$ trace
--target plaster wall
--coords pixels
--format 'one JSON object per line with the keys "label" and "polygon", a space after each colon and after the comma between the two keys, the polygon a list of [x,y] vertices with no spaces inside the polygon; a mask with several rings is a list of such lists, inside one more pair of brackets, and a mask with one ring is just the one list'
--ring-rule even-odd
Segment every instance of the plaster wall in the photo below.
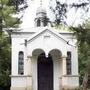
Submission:
{"label": "plaster wall", "polygon": [[[60,51],[63,57],[65,55],[66,57],[67,51],[71,51],[72,55],[72,60],[71,58],[72,66],[72,75],[70,76],[66,76],[68,75],[64,76],[62,74],[63,71],[62,66],[62,59],[60,58],[59,57],[57,61],[57,59],[53,59],[54,68],[53,70],[54,78],[53,76],[54,80],[54,84],[53,82],[54,86],[53,85],[54,89],[55,90],[60,90],[62,87],[63,86],[67,87],[68,86],[72,85],[74,87],[79,86],[78,71],[78,61],[77,48],[66,43],[63,39],[64,38],[61,38],[51,32],[50,32],[47,30],[31,39],[31,37],[32,37],[34,33],[30,34],[13,34],[12,37],[12,65],[11,82],[11,90],[25,90],[27,88],[28,90],[33,89],[33,90],[37,90],[37,85],[38,87],[37,82],[37,58],[32,56],[34,55],[32,54],[34,50],[38,49],[42,49],[46,54],[46,57],[50,51],[54,49],[56,49]],[[19,51],[23,51],[25,53],[24,62],[24,75],[20,76],[18,74],[18,55]],[[30,60],[27,59],[27,55],[28,56],[32,57],[31,61],[31,65],[30,63]],[[71,35],[70,38],[68,38],[69,36],[65,35],[67,36],[64,35],[64,37],[68,40],[70,40],[71,37]],[[29,40],[31,40],[27,42],[27,48],[25,45],[25,39]],[[31,75],[29,78],[28,75]]]}

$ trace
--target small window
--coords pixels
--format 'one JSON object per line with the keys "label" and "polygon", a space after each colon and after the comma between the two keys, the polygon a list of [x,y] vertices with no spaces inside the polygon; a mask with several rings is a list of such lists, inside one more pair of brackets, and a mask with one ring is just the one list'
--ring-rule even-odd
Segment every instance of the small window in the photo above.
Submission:
{"label": "small window", "polygon": [[43,23],[45,27],[46,25],[47,27],[47,17],[46,19],[45,17],[43,22],[45,23]]}
{"label": "small window", "polygon": [[69,50],[67,53],[66,65],[67,71],[67,75],[70,75],[71,73],[71,52]]}
{"label": "small window", "polygon": [[24,54],[21,50],[18,55],[18,74],[23,75],[24,73]]}
{"label": "small window", "polygon": [[37,27],[41,26],[39,25],[41,24],[39,18],[37,21]]}

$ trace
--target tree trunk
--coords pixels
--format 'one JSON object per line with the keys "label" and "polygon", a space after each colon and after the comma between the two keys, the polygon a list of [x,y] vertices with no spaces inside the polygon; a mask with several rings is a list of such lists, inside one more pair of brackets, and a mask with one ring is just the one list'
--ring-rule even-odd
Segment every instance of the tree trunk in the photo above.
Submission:
{"label": "tree trunk", "polygon": [[88,82],[88,78],[90,71],[90,60],[88,60],[87,63],[87,65],[85,73],[82,84],[82,88],[83,90],[87,90]]}
{"label": "tree trunk", "polygon": [[87,90],[87,86],[88,78],[88,72],[85,72],[85,76],[84,76],[82,84],[82,88],[83,90]]}

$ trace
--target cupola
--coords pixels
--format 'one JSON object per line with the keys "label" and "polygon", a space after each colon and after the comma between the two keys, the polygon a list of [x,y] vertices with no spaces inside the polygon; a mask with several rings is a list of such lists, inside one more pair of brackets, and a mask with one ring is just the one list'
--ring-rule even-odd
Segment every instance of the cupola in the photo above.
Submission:
{"label": "cupola", "polygon": [[37,8],[36,12],[35,25],[37,27],[43,27],[48,25],[49,18],[48,20],[47,16],[46,9],[41,6]]}

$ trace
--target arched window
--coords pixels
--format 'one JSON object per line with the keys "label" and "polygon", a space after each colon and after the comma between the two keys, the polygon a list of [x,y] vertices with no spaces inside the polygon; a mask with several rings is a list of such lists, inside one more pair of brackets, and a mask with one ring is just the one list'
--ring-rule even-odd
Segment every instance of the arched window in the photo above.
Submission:
{"label": "arched window", "polygon": [[69,51],[68,50],[67,55],[66,65],[67,69],[67,75],[70,75],[71,73],[71,52]]}
{"label": "arched window", "polygon": [[40,20],[38,18],[37,22],[37,26],[38,28],[41,24]]}
{"label": "arched window", "polygon": [[23,75],[24,73],[24,55],[23,51],[20,51],[18,55],[18,74]]}

